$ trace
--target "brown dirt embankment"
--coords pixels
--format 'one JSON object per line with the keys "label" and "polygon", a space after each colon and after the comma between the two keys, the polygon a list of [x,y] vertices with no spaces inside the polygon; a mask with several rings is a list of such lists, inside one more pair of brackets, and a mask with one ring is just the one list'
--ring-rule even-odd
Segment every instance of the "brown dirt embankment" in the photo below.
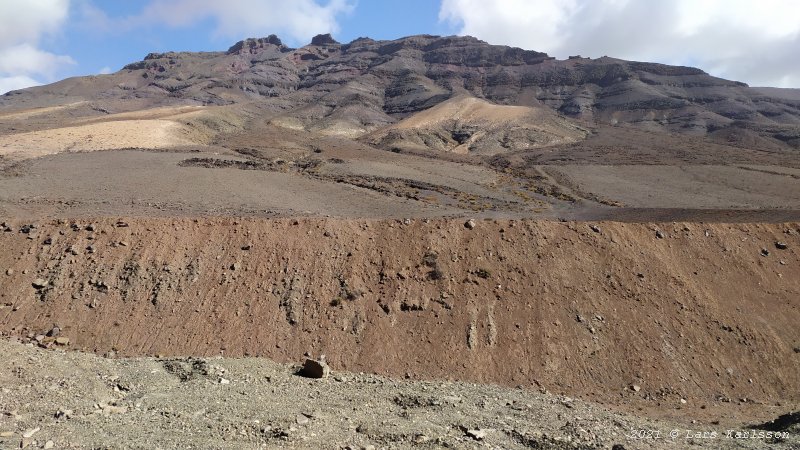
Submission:
{"label": "brown dirt embankment", "polygon": [[737,420],[751,407],[770,417],[798,406],[800,382],[800,224],[646,224],[598,223],[599,233],[585,223],[521,221],[478,221],[474,230],[466,229],[462,220],[386,221],[303,219],[148,219],[41,222],[29,230],[20,222],[8,223],[10,231],[0,232],[0,333],[32,337],[58,324],[71,347],[123,355],[262,355],[282,362],[297,361],[304,352],[325,353],[334,368],[400,376],[453,379],[532,386],[611,404],[658,410],[660,415]]}

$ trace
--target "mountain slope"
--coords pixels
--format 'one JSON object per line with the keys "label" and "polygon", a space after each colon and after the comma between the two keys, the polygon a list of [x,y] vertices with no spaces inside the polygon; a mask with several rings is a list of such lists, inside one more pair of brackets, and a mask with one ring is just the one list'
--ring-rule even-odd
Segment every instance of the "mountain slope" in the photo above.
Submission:
{"label": "mountain slope", "polygon": [[365,137],[366,141],[383,148],[431,148],[459,153],[496,153],[507,149],[516,150],[574,142],[584,138],[586,132],[545,107],[514,106],[493,104],[485,100],[467,96],[459,96],[445,101],[377,131]]}
{"label": "mountain slope", "polygon": [[[144,60],[127,65],[115,74],[68,79],[51,85],[11,92],[0,98],[0,112],[84,102],[70,110],[70,117],[94,116],[159,106],[192,105],[257,105],[259,117],[281,126],[353,139],[456,97],[467,95],[498,105],[545,107],[567,118],[600,125],[620,125],[699,136],[754,147],[793,149],[800,147],[800,101],[792,90],[750,88],[745,84],[713,77],[698,69],[628,61],[605,57],[596,59],[575,57],[559,61],[544,53],[488,44],[471,37],[412,36],[386,42],[363,38],[342,45],[326,35],[316,37],[311,44],[298,49],[288,48],[275,36],[241,41],[225,52],[173,52],[148,54]],[[11,130],[0,126],[0,132]]]}

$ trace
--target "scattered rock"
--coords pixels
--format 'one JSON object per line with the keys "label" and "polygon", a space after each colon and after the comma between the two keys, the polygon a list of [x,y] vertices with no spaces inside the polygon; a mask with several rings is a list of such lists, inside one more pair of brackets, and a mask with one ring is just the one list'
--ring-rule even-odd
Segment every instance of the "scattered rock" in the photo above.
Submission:
{"label": "scattered rock", "polygon": [[4,438],[13,436],[15,432],[11,431],[2,431],[4,432],[0,432],[0,438]]}
{"label": "scattered rock", "polygon": [[61,329],[59,328],[61,327],[55,326],[50,330],[48,331],[47,336],[50,337],[58,337],[60,333]]}
{"label": "scattered rock", "polygon": [[309,419],[306,415],[302,414],[298,414],[295,419],[296,423],[299,425],[304,425],[309,423]]}
{"label": "scattered rock", "polygon": [[664,239],[665,238],[665,234],[662,231],[658,230],[655,234],[656,238],[660,239]]}
{"label": "scattered rock", "polygon": [[7,276],[10,276],[14,274],[14,270],[10,268],[8,269],[7,269],[5,273],[6,273]]}
{"label": "scattered rock", "polygon": [[239,270],[241,267],[241,265],[237,262],[238,263],[234,263],[230,266],[230,270],[235,271]]}
{"label": "scattered rock", "polygon": [[318,360],[307,358],[302,369],[299,373],[302,376],[309,378],[325,378],[329,376],[330,372],[330,368],[326,362],[323,354]]}
{"label": "scattered rock", "polygon": [[39,431],[40,431],[40,427],[36,427],[36,428],[26,430],[22,435],[23,438],[30,438]]}
{"label": "scattered rock", "polygon": [[600,233],[601,231],[601,230],[598,226],[594,225],[590,225],[590,229],[594,232],[596,233]]}
{"label": "scattered rock", "polygon": [[20,229],[20,233],[25,234],[30,234],[36,227],[36,225],[34,224],[30,224],[28,225],[23,225]]}
{"label": "scattered rock", "polygon": [[634,384],[630,386],[630,389],[635,392],[639,392],[641,389],[642,388],[638,385]]}
{"label": "scattered rock", "polygon": [[118,244],[119,246],[126,247],[129,245],[128,242],[124,241],[120,241]]}
{"label": "scattered rock", "polygon": [[477,225],[476,221],[473,219],[468,219],[464,224],[464,225],[466,228],[471,230],[475,228]]}
{"label": "scattered rock", "polygon": [[483,440],[486,436],[486,432],[484,430],[476,429],[471,429],[466,431],[467,436],[479,441]]}
{"label": "scattered rock", "polygon": [[54,417],[57,419],[68,419],[72,417],[73,413],[74,412],[70,409],[60,409],[55,413]]}
{"label": "scattered rock", "polygon": [[102,408],[102,412],[104,415],[119,414],[124,414],[127,412],[128,408],[125,406],[107,405],[103,405]]}
{"label": "scattered rock", "polygon": [[50,440],[48,440],[44,445],[44,449],[52,449],[56,446],[55,445],[54,441]]}
{"label": "scattered rock", "polygon": [[766,257],[770,255],[770,251],[767,249],[766,248],[762,248],[760,253],[761,253],[762,256]]}
{"label": "scattered rock", "polygon": [[775,245],[776,248],[781,250],[785,250],[788,248],[788,244],[787,244],[783,242],[776,242]]}
{"label": "scattered rock", "polygon": [[42,289],[48,286],[48,281],[41,278],[37,278],[32,282],[32,286],[36,289]]}
{"label": "scattered rock", "polygon": [[430,438],[424,434],[419,434],[415,435],[413,439],[413,443],[418,444],[422,444],[427,442],[431,439]]}
{"label": "scattered rock", "polygon": [[117,221],[115,225],[116,227],[120,228],[129,227],[129,224],[123,221]]}
{"label": "scattered rock", "polygon": [[70,341],[69,338],[61,336],[62,337],[58,337],[55,339],[55,343],[58,345],[64,346],[69,345]]}

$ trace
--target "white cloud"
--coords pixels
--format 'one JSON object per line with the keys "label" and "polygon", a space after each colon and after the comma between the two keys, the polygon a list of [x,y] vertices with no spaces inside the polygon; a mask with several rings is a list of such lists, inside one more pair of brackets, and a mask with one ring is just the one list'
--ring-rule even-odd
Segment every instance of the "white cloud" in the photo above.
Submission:
{"label": "white cloud", "polygon": [[113,72],[113,70],[108,66],[104,66],[104,67],[100,69],[98,73],[101,74],[109,74]]}
{"label": "white cloud", "polygon": [[20,75],[44,75],[48,77],[53,77],[57,70],[66,65],[71,65],[76,63],[71,57],[63,55],[58,55],[40,50],[30,44],[26,43],[6,48],[0,48],[0,73],[4,73]]}
{"label": "white cloud", "polygon": [[0,94],[12,90],[41,84],[40,79],[51,81],[60,68],[76,63],[69,56],[53,54],[39,49],[39,43],[43,36],[57,33],[68,17],[70,0],[26,0],[24,1],[0,1]]}
{"label": "white cloud", "polygon": [[8,77],[0,77],[0,95],[10,91],[40,85],[41,83],[29,77],[25,76],[12,76]]}
{"label": "white cloud", "polygon": [[43,34],[57,32],[67,17],[69,10],[69,0],[37,0],[9,1],[5,0],[0,3],[0,46],[13,45],[25,42],[37,42]]}
{"label": "white cloud", "polygon": [[640,0],[515,0],[492,1],[469,0],[442,0],[440,20],[449,22],[460,28],[459,34],[469,34],[492,43],[511,45],[547,52],[560,58],[576,54],[595,57],[606,55],[627,59],[697,66],[715,75],[746,82],[752,85],[800,86],[800,3],[796,0],[682,0],[662,1]]}
{"label": "white cloud", "polygon": [[129,25],[138,26],[156,23],[161,23],[174,27],[184,27],[193,25],[205,20],[211,19],[215,25],[214,35],[228,38],[258,37],[270,34],[276,34],[291,41],[306,44],[313,35],[321,33],[335,33],[338,29],[337,16],[352,10],[353,6],[348,0],[330,0],[322,5],[312,0],[179,0],[152,0],[140,16],[130,19]]}

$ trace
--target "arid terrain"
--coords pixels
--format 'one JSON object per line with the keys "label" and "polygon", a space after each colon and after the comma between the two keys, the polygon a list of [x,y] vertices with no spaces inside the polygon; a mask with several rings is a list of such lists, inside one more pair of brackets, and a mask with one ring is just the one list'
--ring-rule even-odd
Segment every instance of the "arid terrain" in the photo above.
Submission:
{"label": "arid terrain", "polygon": [[110,359],[72,351],[35,349],[7,341],[0,348],[0,354],[11,373],[0,373],[0,399],[8,410],[2,430],[13,424],[19,431],[0,435],[0,444],[9,449],[22,445],[53,448],[429,448],[573,449],[578,448],[734,448],[739,449],[798,448],[797,429],[778,424],[758,425],[760,429],[671,421],[659,421],[617,412],[592,402],[530,390],[464,382],[404,380],[362,373],[336,373],[323,381],[296,376],[296,368],[261,358],[170,358]]}
{"label": "arid terrain", "polygon": [[[300,49],[287,48],[276,36],[241,41],[224,52],[151,54],[113,74],[69,79],[0,96],[0,359],[0,446],[12,448],[407,448],[797,448],[800,399],[800,106],[798,90],[757,88],[710,76],[701,70],[606,58],[557,60],[539,52],[490,45],[469,37],[414,36],[391,41],[358,40],[343,45],[324,34]],[[322,380],[297,377],[295,365],[324,353],[334,374]]]}

